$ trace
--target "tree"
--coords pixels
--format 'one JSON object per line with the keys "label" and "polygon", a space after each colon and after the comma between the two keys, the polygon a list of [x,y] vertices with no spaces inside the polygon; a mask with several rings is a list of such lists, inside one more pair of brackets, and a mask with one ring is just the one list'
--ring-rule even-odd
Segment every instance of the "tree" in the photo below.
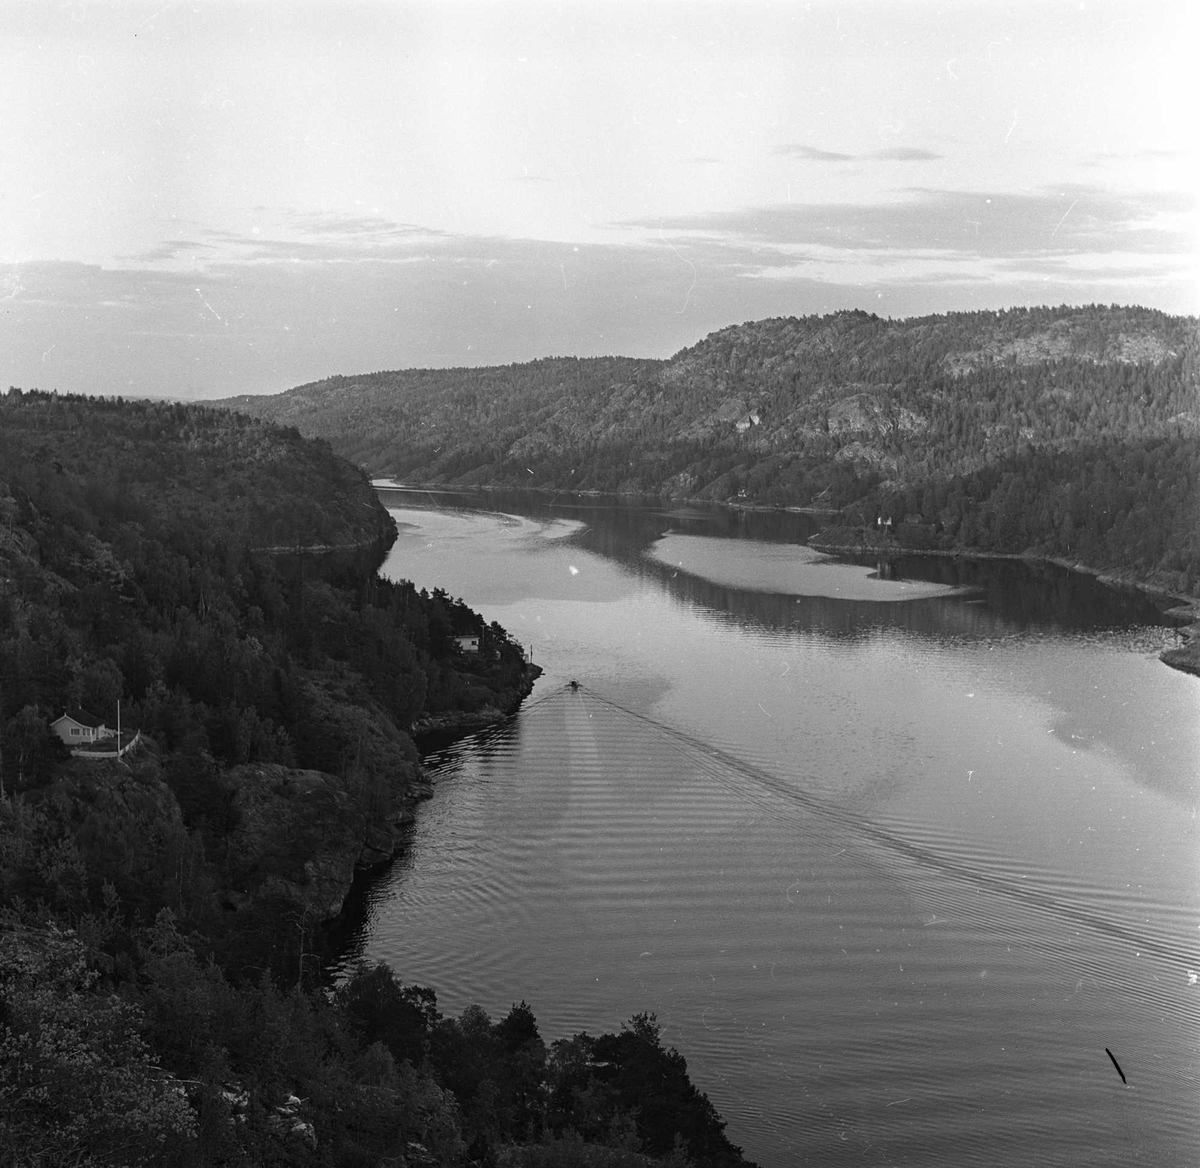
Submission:
{"label": "tree", "polygon": [[635,1111],[638,1132],[644,1152],[661,1157],[674,1152],[681,1140],[696,1165],[715,1167],[742,1164],[741,1150],[724,1136],[725,1125],[706,1095],[698,1090],[688,1077],[686,1060],[675,1048],[665,1049],[661,1041],[661,1029],[654,1014],[642,1013],[634,1016],[618,1035],[603,1035],[595,1042],[596,1075],[614,1088],[622,1107]]}
{"label": "tree", "polygon": [[523,999],[519,1005],[514,1004],[506,1017],[494,1026],[494,1032],[501,1049],[502,1074],[500,1100],[510,1137],[522,1142],[533,1140],[542,1130],[546,1100],[546,1046],[540,1035],[534,1014]]}
{"label": "tree", "polygon": [[337,1002],[347,1013],[360,1033],[382,1043],[398,1063],[406,1061],[419,1066],[426,1056],[432,1031],[439,1019],[434,992],[424,987],[403,985],[395,977],[390,967],[381,962],[370,968],[360,964],[337,992]]}
{"label": "tree", "polygon": [[12,792],[47,782],[55,765],[64,759],[66,752],[61,740],[53,733],[39,708],[32,705],[26,705],[4,725],[1,732],[3,743],[0,753],[7,770],[7,789]]}
{"label": "tree", "polygon": [[0,937],[0,1157],[12,1165],[141,1165],[157,1158],[166,1142],[186,1139],[194,1133],[194,1117],[183,1089],[155,1067],[140,1034],[142,1019],[139,1010],[115,996],[96,993],[97,974],[88,968],[82,944],[71,934],[52,927],[44,932],[9,933]]}

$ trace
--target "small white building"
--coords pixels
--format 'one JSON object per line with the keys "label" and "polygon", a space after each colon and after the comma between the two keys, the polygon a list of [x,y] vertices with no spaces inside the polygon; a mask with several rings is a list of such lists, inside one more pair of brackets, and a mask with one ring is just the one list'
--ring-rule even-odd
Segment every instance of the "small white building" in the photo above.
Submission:
{"label": "small white building", "polygon": [[455,636],[455,640],[460,650],[466,653],[478,653],[480,650],[480,638],[479,634],[461,634]]}
{"label": "small white building", "polygon": [[78,746],[112,737],[115,732],[107,727],[102,719],[96,717],[78,707],[71,707],[66,710],[62,716],[50,724],[51,728],[65,744]]}

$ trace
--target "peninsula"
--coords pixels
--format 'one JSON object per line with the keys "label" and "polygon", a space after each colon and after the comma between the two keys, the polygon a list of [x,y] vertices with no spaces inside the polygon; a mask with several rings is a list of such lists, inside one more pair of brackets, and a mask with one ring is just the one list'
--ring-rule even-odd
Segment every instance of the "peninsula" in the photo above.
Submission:
{"label": "peninsula", "polygon": [[[386,965],[350,970],[335,988],[322,965],[323,926],[339,913],[357,871],[392,857],[426,785],[410,732],[430,724],[445,732],[500,716],[523,699],[535,675],[518,646],[459,600],[375,575],[396,529],[362,472],[295,430],[200,407],[11,391],[0,397],[0,1158],[4,1163],[414,1165],[591,1163],[640,1168],[671,1162],[683,1140],[696,1164],[732,1168],[748,1164],[651,1015],[635,1015],[619,1033],[544,1042],[526,1002],[495,1022],[478,1006],[446,1018],[430,988],[403,985]],[[73,732],[101,749],[70,751]]]}

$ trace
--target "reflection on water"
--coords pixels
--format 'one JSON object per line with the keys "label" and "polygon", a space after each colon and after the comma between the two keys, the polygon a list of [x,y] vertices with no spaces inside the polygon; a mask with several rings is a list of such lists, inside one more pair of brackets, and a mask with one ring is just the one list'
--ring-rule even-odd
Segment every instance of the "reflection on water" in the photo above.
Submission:
{"label": "reflection on water", "polygon": [[[452,511],[458,517],[474,516],[483,529],[494,529],[498,523],[518,523],[523,531],[568,539],[571,545],[594,553],[636,576],[649,578],[679,598],[779,627],[790,627],[796,614],[786,605],[756,602],[773,591],[763,581],[749,588],[726,584],[655,562],[652,546],[671,534],[802,546],[825,522],[809,514],[780,511],[742,511],[696,505],[666,508],[610,499],[562,495],[557,497],[509,491],[379,491],[386,506]],[[969,593],[976,603],[974,613],[964,614],[958,601],[931,609],[912,608],[937,614],[928,621],[928,630],[935,633],[941,620],[968,617],[980,635],[1002,635],[1005,628],[1065,632],[1166,624],[1155,605],[1140,591],[1104,587],[1091,577],[1048,564],[946,557],[899,556],[886,561],[871,556],[847,558],[847,562],[862,564],[885,579],[900,582],[927,582],[957,593]],[[818,607],[834,629],[844,629],[846,622],[834,615],[858,612],[841,602]],[[909,632],[921,631],[904,605],[890,616]],[[820,629],[822,619],[807,620],[806,627]],[[871,614],[882,619],[882,609]]]}
{"label": "reflection on water", "polygon": [[[1168,632],[1141,596],[1109,592],[1083,576],[1002,561],[896,560],[875,584],[885,589],[919,579],[950,589],[921,599],[853,600],[777,591],[779,559],[813,529],[810,517],[472,495],[454,512],[445,497],[391,496],[406,525],[386,570],[463,596],[528,643],[547,672],[517,718],[427,760],[438,779],[404,864],[379,886],[357,950],[437,989],[444,1010],[478,1001],[496,1015],[523,996],[533,1004],[546,1037],[614,1027],[637,1010],[653,1009],[747,1152],[763,1164],[1180,1164],[1198,1162],[1194,1125],[1200,1033],[1197,832],[1200,685],[1155,660]],[[654,558],[662,540],[688,539],[688,571]],[[1118,1056],[1129,1087],[1114,1074],[1105,1047]]]}
{"label": "reflection on water", "polygon": [[656,542],[647,555],[673,572],[680,571],[700,576],[715,584],[747,591],[769,592],[797,597],[818,596],[840,600],[900,603],[945,594],[953,590],[945,585],[908,579],[884,563],[875,567],[840,561],[802,546],[760,541],[735,541],[671,533]]}

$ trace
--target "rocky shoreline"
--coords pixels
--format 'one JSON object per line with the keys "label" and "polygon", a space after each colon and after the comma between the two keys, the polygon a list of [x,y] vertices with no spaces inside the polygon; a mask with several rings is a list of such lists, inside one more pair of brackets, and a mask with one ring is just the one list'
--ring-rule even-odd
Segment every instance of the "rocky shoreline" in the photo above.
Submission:
{"label": "rocky shoreline", "polygon": [[1185,639],[1184,645],[1164,650],[1159,659],[1170,667],[1200,676],[1200,599],[1182,594],[1119,572],[1101,569],[1062,558],[1028,553],[1002,553],[964,548],[926,548],[909,546],[879,536],[870,528],[861,536],[856,528],[832,527],[821,530],[807,541],[807,546],[826,554],[847,555],[916,556],[979,560],[994,559],[1056,566],[1065,570],[1091,576],[1106,587],[1138,590],[1148,595],[1166,616],[1181,623],[1180,633]]}
{"label": "rocky shoreline", "polygon": [[[409,843],[419,804],[433,796],[433,786],[423,768],[418,769],[417,777],[409,781],[391,814],[368,823],[357,839],[352,858],[346,848],[333,849],[333,854],[314,855],[304,866],[306,874],[318,875],[318,868],[327,876],[326,885],[333,893],[320,909],[320,946],[328,960],[338,955],[365,918],[371,885],[402,854]],[[543,671],[532,663],[528,665],[519,686],[499,695],[499,703],[477,711],[422,716],[409,730],[421,754],[441,748],[514,715]]]}
{"label": "rocky shoreline", "polygon": [[520,684],[506,691],[501,691],[495,704],[489,704],[476,711],[457,711],[438,714],[423,714],[413,724],[410,733],[421,752],[444,746],[496,723],[513,714],[532,690],[535,681],[543,672],[540,666],[530,663],[525,668]]}
{"label": "rocky shoreline", "polygon": [[1180,633],[1184,638],[1184,644],[1164,651],[1160,655],[1160,660],[1171,667],[1200,677],[1200,618],[1200,612],[1195,605],[1187,611],[1194,622],[1181,629]]}
{"label": "rocky shoreline", "polygon": [[[367,800],[346,776],[273,764],[244,764],[226,772],[236,821],[223,856],[221,903],[232,912],[274,899],[290,902],[319,928],[332,935],[345,933],[347,916],[361,915],[356,893],[405,850],[420,804],[434,793],[431,782],[419,763],[413,763],[408,774],[396,774],[384,808],[377,797]],[[434,715],[418,720],[411,732],[420,749],[442,746],[512,715],[531,690],[542,669],[530,664],[519,685],[497,694],[497,704],[472,713]],[[143,773],[142,782],[159,788],[162,782],[156,765]]]}
{"label": "rocky shoreline", "polygon": [[[1150,595],[1165,615],[1182,623],[1180,633],[1186,643],[1161,652],[1160,658],[1167,666],[1200,676],[1200,597],[1185,595],[1115,570],[1097,568],[1062,558],[1026,553],[1000,553],[968,548],[937,548],[909,546],[881,538],[875,531],[841,526],[829,526],[808,540],[807,545],[817,551],[837,555],[859,555],[868,554],[922,556],[983,560],[999,559],[1051,565],[1096,578],[1098,582],[1109,587],[1135,589]],[[693,503],[744,511],[771,512],[779,511],[817,515],[835,515],[835,511],[819,508],[771,505],[735,500],[696,499],[681,497],[670,501],[681,504]],[[389,479],[375,479],[371,484],[377,489],[434,490],[457,491],[512,489],[498,484],[439,482],[408,484]],[[537,487],[524,489],[537,494],[594,497],[604,494],[597,491],[564,491]],[[479,729],[497,718],[493,716],[461,730],[463,734]],[[427,730],[414,726],[414,736],[426,733],[440,733],[442,728],[430,724]],[[453,736],[453,726],[447,728]]]}

